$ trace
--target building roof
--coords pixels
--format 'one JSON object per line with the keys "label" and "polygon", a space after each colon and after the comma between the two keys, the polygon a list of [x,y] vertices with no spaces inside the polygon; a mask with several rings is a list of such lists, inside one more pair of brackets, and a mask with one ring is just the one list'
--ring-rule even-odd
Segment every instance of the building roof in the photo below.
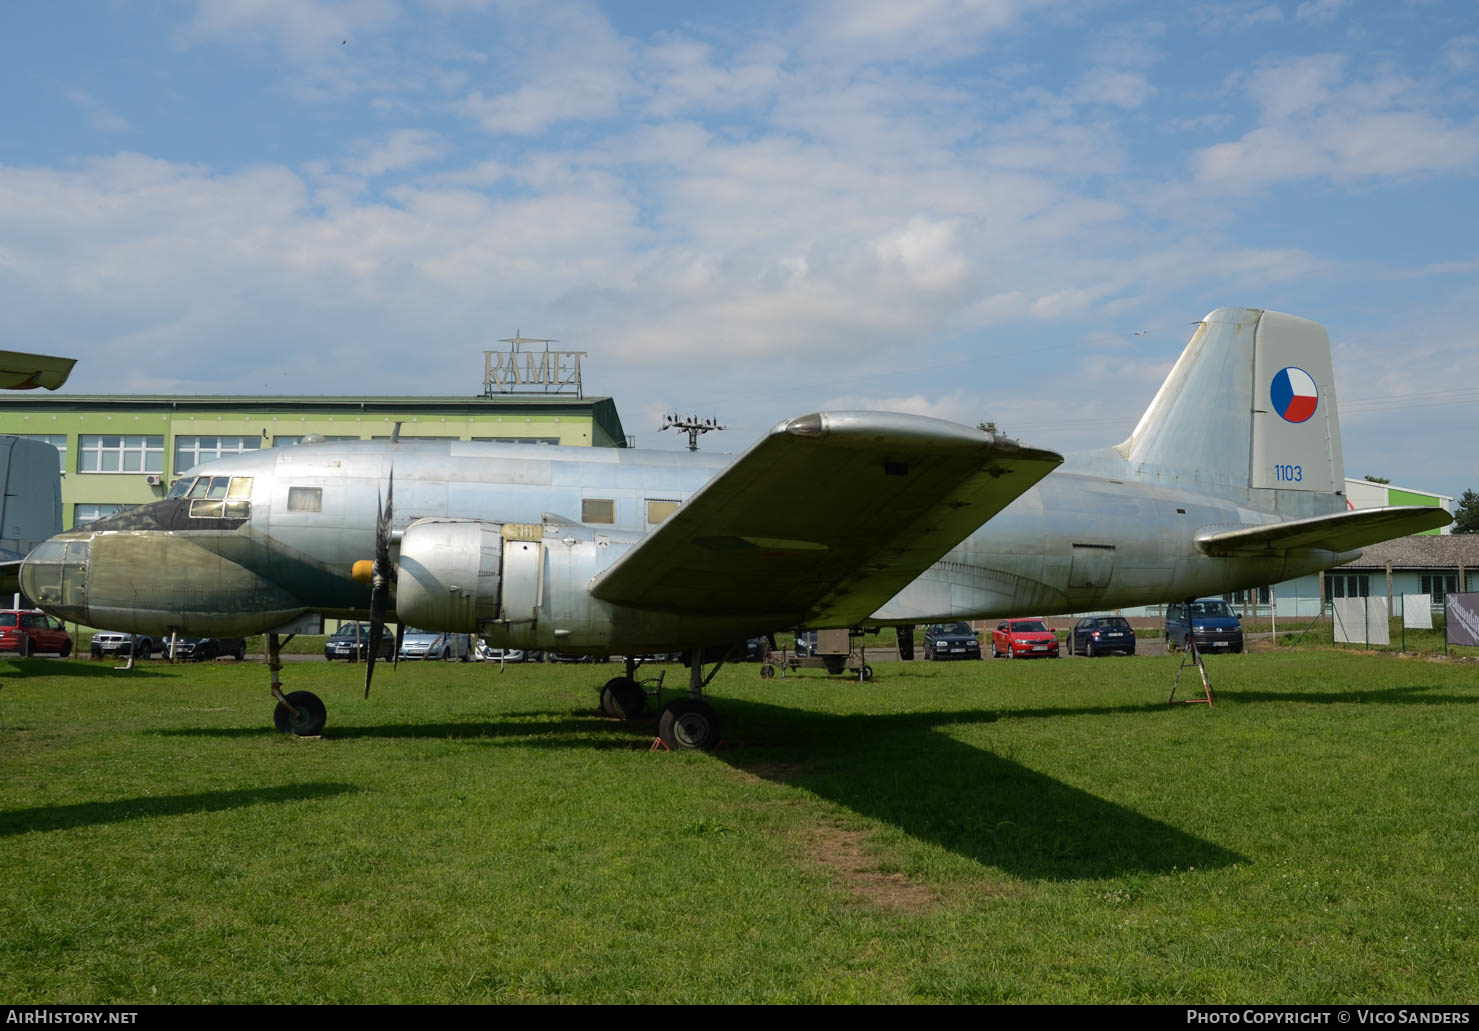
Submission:
{"label": "building roof", "polygon": [[39,397],[6,397],[0,400],[0,411],[90,412],[156,410],[176,412],[234,412],[238,411],[337,414],[345,412],[386,415],[419,409],[440,414],[477,415],[502,414],[558,414],[563,411],[585,413],[619,446],[625,444],[625,434],[614,401],[609,397],[561,395],[437,396],[322,396],[226,395],[97,395],[63,394]]}
{"label": "building roof", "polygon": [[1453,534],[1449,535],[1418,535],[1394,539],[1365,547],[1360,559],[1341,565],[1341,569],[1384,569],[1389,561],[1395,569],[1431,569],[1454,570],[1461,565],[1466,569],[1479,570],[1479,534]]}

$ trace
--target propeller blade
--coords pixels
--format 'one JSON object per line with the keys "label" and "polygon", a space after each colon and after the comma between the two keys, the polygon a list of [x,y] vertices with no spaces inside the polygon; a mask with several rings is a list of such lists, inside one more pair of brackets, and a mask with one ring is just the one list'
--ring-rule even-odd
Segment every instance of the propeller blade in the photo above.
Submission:
{"label": "propeller blade", "polygon": [[398,623],[395,642],[395,653],[393,659],[393,669],[398,668],[398,659],[400,651],[402,647],[405,634],[405,627],[403,623]]}
{"label": "propeller blade", "polygon": [[[393,506],[393,472],[392,468],[383,509],[377,496],[377,510],[375,556],[372,573],[371,614],[371,646],[367,656],[365,687],[365,699],[369,696],[375,663],[385,627],[389,590],[393,575],[390,557],[390,543]],[[399,645],[397,640],[397,657]]]}

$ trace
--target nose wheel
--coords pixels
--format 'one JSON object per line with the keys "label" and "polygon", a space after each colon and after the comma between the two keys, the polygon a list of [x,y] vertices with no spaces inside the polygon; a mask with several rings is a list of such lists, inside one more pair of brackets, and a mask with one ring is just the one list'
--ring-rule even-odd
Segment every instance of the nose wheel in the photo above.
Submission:
{"label": "nose wheel", "polygon": [[273,715],[274,725],[280,733],[292,733],[303,738],[320,735],[326,722],[326,707],[320,698],[312,693],[304,691],[294,692],[285,696],[281,691],[280,674],[281,667],[280,652],[281,644],[291,639],[293,635],[280,642],[278,634],[268,634],[268,662],[271,678],[271,695],[278,702]]}

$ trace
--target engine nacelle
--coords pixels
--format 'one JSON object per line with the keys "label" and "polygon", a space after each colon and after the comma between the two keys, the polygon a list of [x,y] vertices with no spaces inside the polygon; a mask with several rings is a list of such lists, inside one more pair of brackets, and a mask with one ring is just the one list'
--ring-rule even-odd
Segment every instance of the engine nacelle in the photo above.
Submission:
{"label": "engine nacelle", "polygon": [[479,520],[432,517],[413,522],[402,535],[397,572],[395,608],[401,623],[437,631],[476,632],[481,624],[500,618],[504,538],[503,525]]}

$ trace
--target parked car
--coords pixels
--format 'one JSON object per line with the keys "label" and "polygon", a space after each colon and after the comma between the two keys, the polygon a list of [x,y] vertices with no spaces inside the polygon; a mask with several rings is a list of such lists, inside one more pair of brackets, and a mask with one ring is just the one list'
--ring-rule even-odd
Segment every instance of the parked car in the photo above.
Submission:
{"label": "parked car", "polygon": [[99,631],[93,634],[90,644],[90,654],[93,659],[100,659],[106,656],[133,656],[140,659],[150,659],[155,647],[152,637],[113,631]]}
{"label": "parked car", "polygon": [[502,648],[488,646],[485,642],[478,640],[474,658],[478,661],[486,661],[508,663],[521,663],[527,661],[528,655],[524,649]]}
{"label": "parked car", "polygon": [[[338,630],[325,641],[324,653],[326,660],[342,659],[348,661],[362,661],[368,657],[372,626],[367,622],[342,624]],[[378,658],[391,659],[395,653],[395,639],[388,628],[382,628],[381,638],[376,653]]]}
{"label": "parked car", "polygon": [[[173,645],[174,650],[173,657],[180,661],[209,661],[223,655],[233,656],[237,661],[244,661],[247,649],[245,639],[240,637],[225,638],[205,637],[179,637],[174,640]],[[168,656],[171,645],[170,641],[167,637],[161,644],[162,652]]]}
{"label": "parked car", "polygon": [[1135,655],[1136,639],[1134,630],[1123,616],[1101,616],[1081,618],[1071,631],[1069,649],[1072,654],[1083,654],[1089,657],[1117,652],[1127,655]]}
{"label": "parked car", "polygon": [[1047,628],[1042,618],[1021,618],[1001,621],[992,633],[992,658],[1004,655],[1010,658],[1045,657],[1060,658],[1059,642],[1055,634]]}
{"label": "parked car", "polygon": [[1221,599],[1198,599],[1192,602],[1189,615],[1186,602],[1172,603],[1167,607],[1164,627],[1168,650],[1186,649],[1188,633],[1194,638],[1198,650],[1205,651],[1241,652],[1244,648],[1244,637],[1239,619],[1230,605]]}
{"label": "parked car", "polygon": [[70,655],[73,645],[72,638],[60,621],[38,610],[0,610],[0,651],[13,651],[27,658],[39,652],[55,653],[64,657]]}
{"label": "parked car", "polygon": [[981,643],[966,622],[929,624],[924,631],[923,656],[925,660],[969,659],[982,659]]}
{"label": "parked car", "polygon": [[470,634],[462,633],[447,633],[408,628],[402,636],[399,658],[403,660],[449,660],[456,659],[463,662],[469,661],[471,656]]}
{"label": "parked car", "polygon": [[544,661],[548,663],[605,663],[610,661],[610,657],[603,655],[589,655],[552,651],[544,652]]}

